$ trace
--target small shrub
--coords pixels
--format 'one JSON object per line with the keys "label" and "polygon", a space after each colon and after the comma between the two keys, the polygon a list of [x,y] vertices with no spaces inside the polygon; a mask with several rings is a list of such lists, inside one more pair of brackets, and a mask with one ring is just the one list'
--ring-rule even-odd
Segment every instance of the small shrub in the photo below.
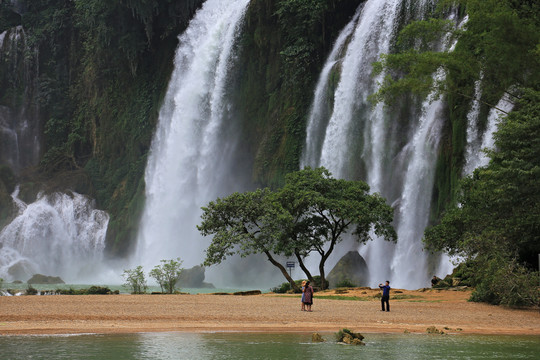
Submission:
{"label": "small shrub", "polygon": [[149,276],[153,278],[157,281],[161,288],[162,292],[165,292],[169,294],[173,294],[177,290],[176,285],[181,272],[184,268],[181,268],[182,261],[178,257],[175,261],[174,259],[168,260],[161,260],[162,265],[157,265],[150,271]]}
{"label": "small shrub", "polygon": [[122,285],[126,288],[130,290],[132,294],[142,294],[146,292],[147,288],[147,284],[146,280],[142,266],[138,266],[134,269],[124,270],[123,277],[126,282]]}
{"label": "small shrub", "polygon": [[30,284],[26,290],[25,294],[28,295],[36,295],[38,294],[38,290],[34,288],[33,288]]}
{"label": "small shrub", "polygon": [[91,295],[99,295],[110,294],[112,293],[111,289],[107,287],[91,286],[90,288],[86,289],[85,293]]}
{"label": "small shrub", "polygon": [[287,293],[291,288],[291,286],[289,282],[284,282],[279,286],[272,288],[269,290],[275,293],[281,293],[279,294]]}
{"label": "small shrub", "polygon": [[472,294],[470,300],[478,302],[487,302],[495,305],[518,306],[535,306],[539,305],[539,297],[537,284],[538,278],[538,273],[528,271],[514,259],[505,262],[499,261],[493,261],[488,264],[483,278]]}

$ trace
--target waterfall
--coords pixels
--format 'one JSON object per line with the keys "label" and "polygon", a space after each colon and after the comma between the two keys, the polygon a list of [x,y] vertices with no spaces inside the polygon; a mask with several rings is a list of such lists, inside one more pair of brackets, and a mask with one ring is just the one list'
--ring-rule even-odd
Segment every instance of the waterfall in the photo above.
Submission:
{"label": "waterfall", "polygon": [[208,240],[202,238],[195,227],[200,221],[201,207],[218,196],[228,195],[231,191],[240,190],[238,182],[233,177],[232,167],[236,143],[234,136],[229,136],[234,123],[231,118],[232,105],[227,99],[227,90],[244,16],[249,0],[208,0],[192,19],[187,29],[179,38],[179,44],[175,57],[175,66],[163,106],[160,111],[157,129],[152,144],[145,175],[146,187],[146,204],[141,221],[137,249],[134,262],[150,268],[158,264],[161,259],[181,258],[185,267],[199,265],[205,256],[203,252],[209,244]]}
{"label": "waterfall", "polygon": [[[372,78],[370,65],[384,53],[389,53],[398,29],[399,15],[404,6],[410,8],[411,4],[397,0],[368,0],[363,6],[358,20],[353,19],[342,32],[328,59],[318,83],[308,123],[305,149],[301,165],[326,166],[336,177],[353,179],[361,177],[370,185],[372,191],[382,193],[396,209],[395,224],[398,235],[398,243],[394,245],[377,239],[359,248],[369,267],[371,287],[389,278],[395,287],[414,288],[426,286],[432,274],[427,274],[431,268],[421,242],[423,232],[428,223],[441,126],[444,103],[440,100],[429,98],[423,101],[419,109],[413,105],[400,113],[392,112],[380,105],[372,107],[367,97],[376,91],[385,74]],[[340,80],[332,97],[319,95],[329,91],[328,66],[340,73]],[[432,3],[428,1],[415,2],[419,9],[428,9]],[[438,71],[434,78],[444,77],[443,71]],[[441,44],[447,49],[452,46]],[[439,268],[447,270],[446,265]],[[341,36],[348,38],[342,41]]]}
{"label": "waterfall", "polygon": [[96,279],[95,266],[102,263],[105,244],[105,239],[109,218],[104,211],[96,210],[92,201],[85,196],[75,193],[66,194],[62,193],[55,193],[47,195],[41,193],[35,202],[27,204],[18,198],[19,188],[17,187],[12,196],[14,202],[18,209],[18,213],[13,221],[0,231],[0,278],[16,280],[25,280],[36,273],[54,276],[60,276],[65,282],[82,282]]}
{"label": "waterfall", "polygon": [[[485,149],[494,149],[494,134],[502,117],[513,109],[514,104],[506,93],[499,101],[495,107],[491,109],[488,115],[486,128],[483,133],[479,133],[477,124],[478,118],[478,112],[476,102],[474,102],[468,115],[467,142],[466,155],[464,171],[464,175],[470,175],[476,168],[486,166],[490,160],[483,151]],[[479,88],[480,86],[477,82]]]}
{"label": "waterfall", "polygon": [[[105,212],[96,210],[91,200],[79,194],[67,193],[39,194],[35,202],[27,204],[18,197],[19,192],[18,187],[12,195],[14,209],[13,220],[0,231],[0,277],[9,280],[26,280],[36,273],[53,276],[58,276],[69,282],[97,281],[98,276],[95,269],[97,263],[101,264],[103,259],[104,244],[109,218]],[[0,96],[4,105],[0,105],[0,164],[9,166],[16,174],[28,167],[37,165],[40,158],[41,145],[40,133],[42,129],[39,113],[38,89],[39,71],[38,52],[27,44],[25,31],[21,25],[0,33],[0,61],[4,69],[0,74],[0,81],[5,87],[0,88]],[[11,93],[5,91],[16,89]]]}
{"label": "waterfall", "polygon": [[473,99],[471,103],[471,108],[467,115],[467,123],[465,159],[465,164],[463,170],[463,175],[467,175],[472,173],[474,169],[478,166],[478,162],[481,140],[479,136],[478,121],[480,113],[480,103],[479,99],[481,98],[481,80],[477,80],[475,83]]}
{"label": "waterfall", "polygon": [[[29,48],[26,41],[26,35],[22,26],[17,26],[0,34],[0,61],[6,70],[4,74],[0,79],[4,87],[0,90],[0,94],[5,105],[0,105],[0,164],[7,164],[16,172],[26,167],[38,164],[41,149],[40,144],[40,136],[41,126],[38,114],[37,86],[38,72],[37,52]],[[14,93],[9,95],[4,91],[8,89],[23,89],[21,93]]]}

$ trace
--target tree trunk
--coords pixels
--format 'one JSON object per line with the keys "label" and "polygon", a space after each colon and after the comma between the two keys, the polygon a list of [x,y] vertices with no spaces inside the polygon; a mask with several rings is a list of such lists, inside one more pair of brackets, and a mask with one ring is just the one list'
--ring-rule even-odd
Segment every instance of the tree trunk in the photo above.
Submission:
{"label": "tree trunk", "polygon": [[300,292],[301,290],[296,284],[292,278],[291,278],[287,272],[287,271],[283,265],[282,265],[274,259],[269,251],[264,251],[268,259],[274,266],[278,267],[291,286],[296,292]]}
{"label": "tree trunk", "polygon": [[310,272],[304,264],[302,259],[299,253],[295,251],[295,254],[299,263],[299,265],[302,270],[305,274],[310,282],[310,283],[315,284],[313,277]]}

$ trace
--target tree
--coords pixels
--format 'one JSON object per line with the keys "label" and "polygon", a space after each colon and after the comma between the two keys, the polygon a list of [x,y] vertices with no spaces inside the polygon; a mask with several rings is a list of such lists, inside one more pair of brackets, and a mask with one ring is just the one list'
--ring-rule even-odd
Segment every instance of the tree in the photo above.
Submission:
{"label": "tree", "polygon": [[264,253],[272,264],[278,267],[294,289],[298,287],[282,265],[274,258],[278,255],[295,256],[309,280],[313,282],[313,277],[303,262],[305,257],[315,252],[320,256],[319,269],[321,279],[320,287],[325,289],[325,262],[348,231],[358,242],[366,242],[370,237],[370,231],[389,240],[396,241],[396,235],[392,226],[393,210],[378,194],[369,195],[369,186],[363,182],[334,179],[328,170],[321,168],[316,169],[306,168],[287,175],[285,187],[278,190],[260,189],[253,192],[237,193],[211,203],[203,209],[202,221],[199,229],[203,235],[215,235],[207,251],[205,266],[219,263],[229,256],[236,253],[245,256],[255,253]]}
{"label": "tree", "polygon": [[[538,268],[538,255],[540,248],[540,164],[540,91],[525,90],[523,97],[517,104],[517,109],[509,114],[500,125],[495,137],[495,150],[488,151],[490,162],[486,167],[475,170],[473,174],[461,181],[459,205],[449,210],[442,218],[439,224],[427,229],[424,240],[428,248],[461,256],[478,270],[473,279],[481,292],[482,296],[476,295],[476,299],[497,303],[506,303],[511,304],[510,299],[521,298],[520,291],[526,290],[518,286],[512,287],[502,286],[499,280],[507,278],[509,274],[523,279],[525,272]],[[522,299],[532,299],[528,295]],[[510,295],[503,292],[510,291]]]}
{"label": "tree", "polygon": [[291,221],[291,215],[284,210],[273,193],[267,188],[243,193],[234,193],[225,198],[212,201],[205,207],[203,207],[202,221],[198,228],[203,236],[214,235],[211,243],[206,252],[205,266],[221,263],[228,257],[237,253],[243,257],[253,254],[264,254],[271,263],[278,268],[294,289],[299,290],[293,279],[289,275],[286,270],[274,257],[279,254],[276,240],[284,237],[287,230],[287,226]]}
{"label": "tree", "polygon": [[168,260],[161,260],[161,265],[157,265],[150,271],[149,276],[155,279],[161,287],[161,292],[171,294],[176,290],[176,284],[183,268],[181,268],[182,262],[178,257],[175,261],[174,259]]}
{"label": "tree", "polygon": [[147,289],[147,285],[146,280],[142,266],[138,266],[134,269],[124,270],[123,277],[125,281],[123,287],[130,289],[132,294],[144,294]]}
{"label": "tree", "polygon": [[[471,92],[464,85],[482,79],[483,99],[475,99],[492,107],[501,94],[513,88],[524,87],[536,87],[540,82],[540,62],[538,54],[538,44],[540,40],[540,22],[537,15],[540,7],[537,2],[506,0],[444,0],[439,2],[437,15],[440,19],[432,19],[410,23],[400,34],[396,53],[383,55],[380,62],[374,65],[375,72],[387,74],[380,89],[374,96],[375,100],[390,102],[398,96],[412,91],[424,96],[434,91],[440,94],[452,94],[472,98]],[[448,11],[458,5],[468,16],[460,28],[445,20]],[[455,49],[440,50],[439,44],[444,35],[457,43]],[[436,81],[432,75],[440,67],[449,75]]]}
{"label": "tree", "polygon": [[361,181],[351,181],[332,178],[331,173],[324,168],[312,169],[307,167],[303,170],[287,175],[285,186],[276,194],[283,208],[291,215],[292,222],[288,226],[287,236],[280,239],[278,249],[281,254],[288,256],[295,255],[301,268],[313,283],[313,278],[303,261],[306,256],[314,253],[320,256],[319,264],[320,286],[323,290],[326,286],[325,269],[325,263],[345,234],[350,233],[357,242],[364,243],[370,239],[370,230],[374,230],[375,235],[383,237],[387,240],[396,241],[397,236],[391,224],[393,217],[393,209],[385,203],[384,199],[378,194],[369,195],[369,186]]}

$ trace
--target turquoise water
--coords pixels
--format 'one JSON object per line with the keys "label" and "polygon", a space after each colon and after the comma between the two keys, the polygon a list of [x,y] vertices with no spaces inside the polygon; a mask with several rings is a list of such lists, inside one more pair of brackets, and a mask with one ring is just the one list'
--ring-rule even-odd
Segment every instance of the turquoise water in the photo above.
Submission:
{"label": "turquoise water", "polygon": [[323,343],[311,343],[311,334],[195,333],[143,333],[141,334],[115,335],[27,336],[8,336],[0,337],[0,358],[5,360],[24,359],[135,359],[139,360],[170,359],[347,359],[385,360],[482,359],[540,359],[540,337],[526,336],[490,336],[394,334],[366,334],[366,346],[348,346],[334,343],[333,333],[323,336],[330,341]]}
{"label": "turquoise water", "polygon": [[[110,288],[113,291],[117,290],[121,293],[129,293],[128,289],[121,285],[112,285],[94,284],[90,285],[84,284],[32,284],[32,287],[40,291],[50,291],[58,289],[63,289],[67,290],[72,289],[76,290],[89,288],[93,285]],[[179,291],[192,294],[202,293],[200,294],[209,293],[224,292],[231,293],[241,291],[254,290],[250,288],[241,289],[233,288],[180,288]],[[13,289],[17,292],[23,292],[28,288],[28,284],[24,283],[20,284],[8,283],[3,283],[2,289]],[[148,286],[147,293],[156,292],[161,291],[160,286]],[[268,292],[268,289],[261,289],[262,292]]]}

